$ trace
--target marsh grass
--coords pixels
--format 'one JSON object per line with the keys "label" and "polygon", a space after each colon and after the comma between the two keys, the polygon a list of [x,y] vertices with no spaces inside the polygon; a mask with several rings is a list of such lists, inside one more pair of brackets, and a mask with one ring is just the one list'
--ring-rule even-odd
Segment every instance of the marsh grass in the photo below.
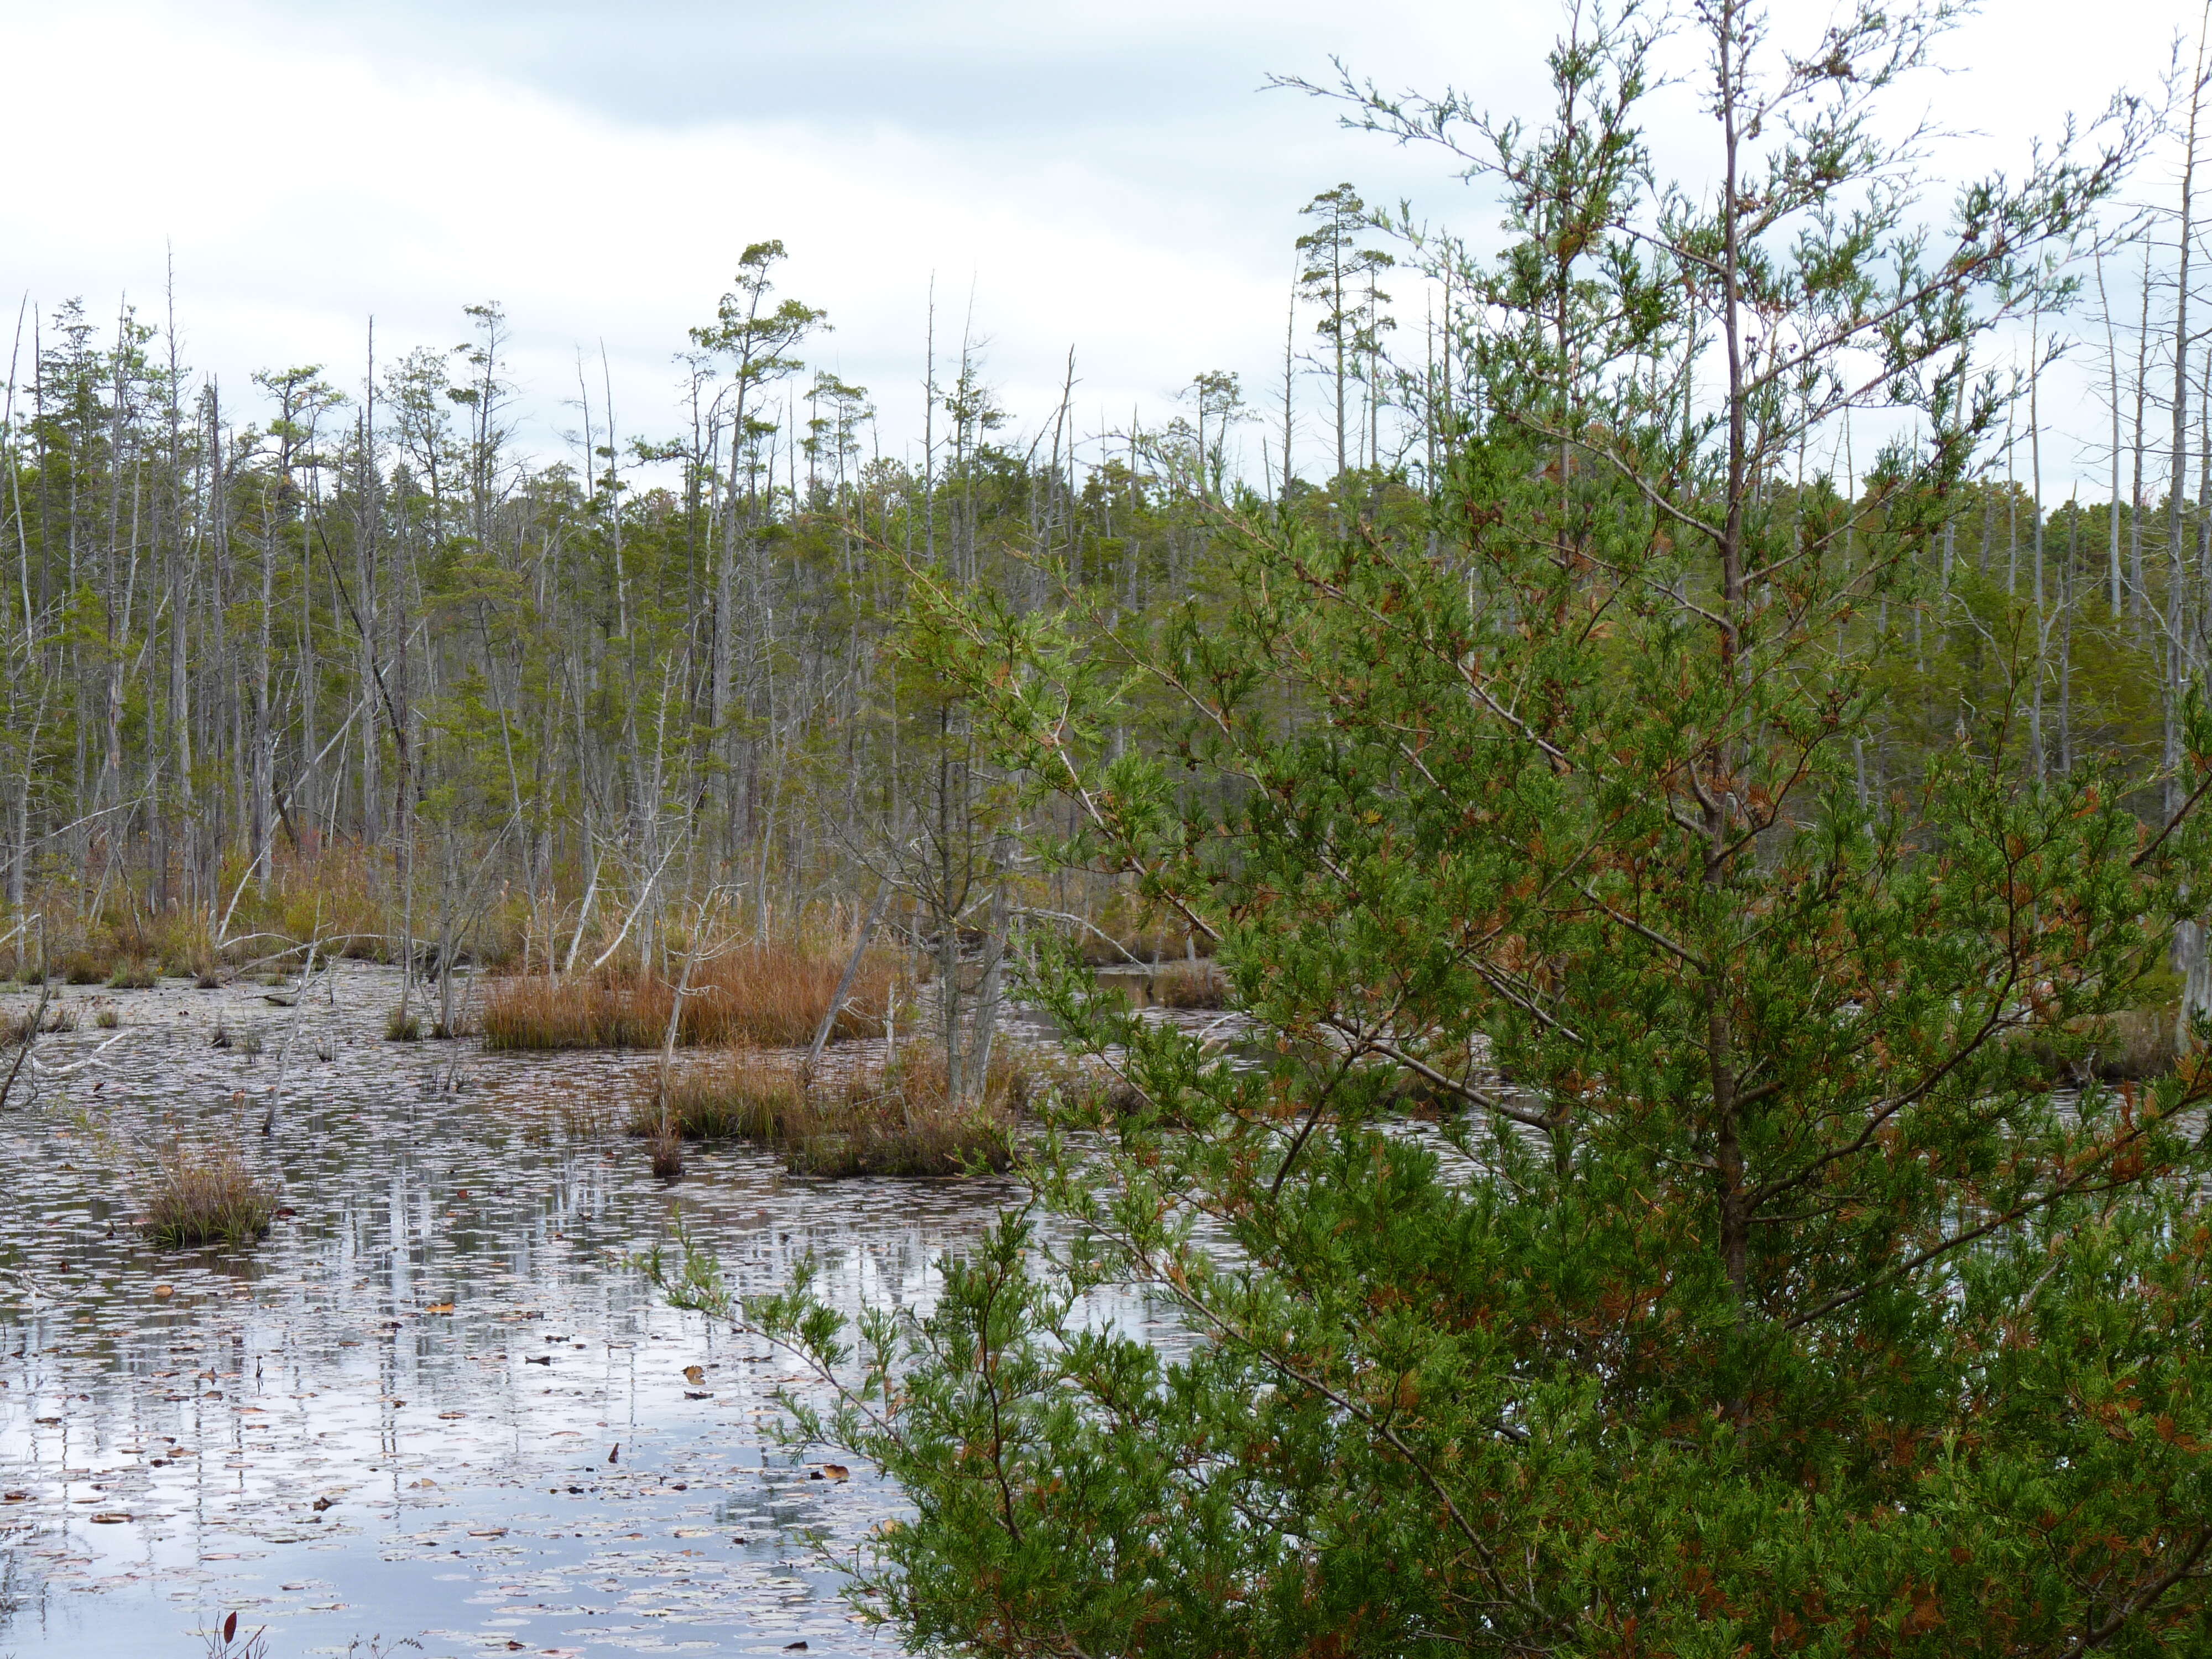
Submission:
{"label": "marsh grass", "polygon": [[115,966],[106,982],[109,988],[119,990],[140,990],[155,988],[158,979],[157,964],[149,959],[130,959]]}
{"label": "marsh grass", "polygon": [[632,1135],[653,1137],[666,1131],[692,1139],[736,1138],[765,1141],[778,1139],[787,1118],[799,1105],[804,1093],[795,1065],[740,1048],[688,1060],[671,1068],[664,1079],[656,1069],[641,1087],[627,1126]]}
{"label": "marsh grass", "polygon": [[1099,931],[1084,933],[1076,947],[1085,960],[1093,966],[1103,967],[1164,963],[1185,958],[1190,952],[1211,950],[1211,942],[1176,929],[1118,927],[1109,916],[1093,920]]}
{"label": "marsh grass", "polygon": [[402,1007],[395,1007],[388,1016],[385,1028],[385,1036],[387,1041],[404,1042],[416,1042],[422,1040],[422,1032],[421,1018],[410,1011]]}
{"label": "marsh grass", "polygon": [[57,965],[58,974],[64,982],[72,986],[89,986],[105,983],[115,970],[112,955],[93,947],[79,947],[63,955]]}
{"label": "marsh grass", "polygon": [[[79,1014],[74,1006],[56,1003],[47,1007],[43,1020],[39,1020],[37,1009],[33,1007],[12,1015],[0,1017],[0,1046],[13,1046],[20,1044],[31,1036],[68,1033],[76,1030],[79,1025]],[[35,1033],[33,1029],[33,1020],[38,1020]]]}
{"label": "marsh grass", "polygon": [[[763,1047],[794,1047],[809,1043],[830,1005],[846,962],[845,951],[774,943],[746,947],[696,964],[679,1023],[678,1042],[687,1046],[747,1044]],[[481,1023],[487,1048],[513,1049],[654,1048],[662,1042],[675,994],[672,983],[655,976],[607,972],[592,975],[513,977],[493,984],[485,998]],[[879,1036],[889,999],[899,975],[898,960],[886,952],[866,957],[831,1033],[836,1037]]]}
{"label": "marsh grass", "polygon": [[933,1176],[1004,1170],[1011,1163],[1013,1129],[1038,1084],[1038,1076],[1020,1057],[1002,1049],[994,1057],[982,1100],[957,1106],[950,1099],[941,1054],[911,1048],[890,1064],[874,1063],[808,1089],[794,1060],[740,1049],[687,1061],[643,1081],[632,1108],[628,1132],[647,1139],[734,1138],[776,1146],[793,1173],[828,1176]]}
{"label": "marsh grass", "polygon": [[167,1248],[180,1248],[223,1243],[241,1246],[267,1233],[276,1206],[275,1194],[249,1170],[236,1153],[226,1150],[200,1152],[178,1147],[161,1160],[143,1227],[150,1242]]}
{"label": "marsh grass", "polygon": [[810,1092],[783,1121],[780,1140],[792,1173],[832,1177],[866,1176],[936,1176],[1004,1171],[1011,1164],[1014,1127],[1034,1086],[1031,1076],[1016,1057],[1001,1049],[994,1058],[981,1099],[961,1104],[951,1099],[942,1054],[912,1049],[891,1063],[858,1070],[837,1089]]}
{"label": "marsh grass", "polygon": [[1035,1079],[1016,1055],[1003,1048],[994,1057],[981,1098],[960,1104],[951,1098],[942,1053],[917,1047],[889,1062],[857,1069],[833,1089],[811,1091],[782,1123],[780,1141],[792,1172],[828,1176],[932,1176],[1003,1170],[1011,1164],[1012,1130],[1033,1092]]}
{"label": "marsh grass", "polygon": [[1152,975],[1152,993],[1156,1004],[1164,1007],[1189,1010],[1216,1010],[1226,1006],[1230,990],[1227,976],[1218,963],[1208,958],[1166,963]]}
{"label": "marsh grass", "polygon": [[601,1093],[580,1093],[565,1096],[555,1107],[554,1121],[561,1133],[570,1141],[602,1139],[614,1132],[617,1122],[615,1104]]}
{"label": "marsh grass", "polygon": [[2015,1038],[2039,1064],[2049,1081],[2057,1086],[2078,1085],[2093,1079],[2107,1083],[2149,1080],[2172,1073],[2178,1062],[2179,1008],[2122,1011],[2105,1018],[2099,1039],[2085,1054],[2062,1053],[2058,1046],[2039,1032],[2022,1033]]}
{"label": "marsh grass", "polygon": [[2172,1073],[2177,1064],[2178,1010],[2129,1011],[2112,1017],[2106,1041],[2098,1046],[2094,1061],[2098,1077],[2107,1081],[2146,1080]]}

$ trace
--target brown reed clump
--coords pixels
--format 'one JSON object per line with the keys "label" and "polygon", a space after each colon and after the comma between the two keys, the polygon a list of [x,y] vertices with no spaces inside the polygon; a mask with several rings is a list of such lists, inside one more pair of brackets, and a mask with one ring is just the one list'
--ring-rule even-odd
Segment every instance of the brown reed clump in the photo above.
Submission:
{"label": "brown reed clump", "polygon": [[2166,1075],[2175,1069],[2178,1060],[2179,1011],[2140,1009],[2114,1015],[2110,1021],[2106,1041],[2097,1047],[2094,1061],[2097,1076],[2106,1081],[2146,1080]]}
{"label": "brown reed clump", "polygon": [[1019,1058],[1001,1050],[993,1060],[982,1099],[957,1105],[950,1099],[942,1054],[911,1049],[887,1065],[878,1061],[809,1091],[795,1065],[753,1051],[742,1049],[676,1066],[646,1081],[632,1107],[629,1133],[653,1140],[730,1137],[778,1145],[793,1172],[835,1177],[865,1175],[923,1176],[1004,1170],[1011,1162],[1013,1127],[1037,1080]]}
{"label": "brown reed clump", "polygon": [[[2057,1087],[2083,1085],[2093,1079],[2108,1083],[2148,1080],[2168,1075],[2179,1062],[2179,1010],[2171,1007],[2121,1011],[2106,1018],[2094,1034],[2100,1039],[2082,1053],[2072,1043],[2063,1049],[2042,1031],[2019,1033],[2010,1039],[2037,1061],[2046,1081]],[[2075,1027],[2075,1038],[2087,1034],[2085,1027]]]}
{"label": "brown reed clump", "polygon": [[792,1173],[831,1177],[865,1176],[939,1176],[1005,1170],[1012,1163],[1013,1129],[1031,1088],[1031,1078],[1016,1058],[1002,1051],[994,1057],[981,1099],[957,1103],[950,1097],[942,1054],[913,1049],[890,1064],[859,1070],[836,1089],[805,1097],[785,1118],[781,1140]]}
{"label": "brown reed clump", "polygon": [[1226,1006],[1230,991],[1228,978],[1219,964],[1207,958],[1165,963],[1152,975],[1152,992],[1156,1003],[1164,1007],[1189,1010],[1215,1010]]}
{"label": "brown reed clump", "polygon": [[651,1168],[655,1177],[665,1184],[672,1184],[681,1179],[684,1171],[684,1152],[683,1139],[675,1133],[663,1133],[653,1136],[649,1146]]}
{"label": "brown reed clump", "polygon": [[79,1029],[79,1012],[74,1006],[55,1003],[49,1005],[41,1020],[35,1006],[15,1014],[0,1018],[0,1046],[15,1046],[34,1035],[70,1033]]}
{"label": "brown reed clump", "polygon": [[71,951],[61,957],[57,966],[58,976],[66,983],[74,986],[100,985],[108,980],[115,970],[115,956],[111,949],[87,944]]}
{"label": "brown reed clump", "polygon": [[1211,950],[1211,941],[1180,930],[1164,928],[1116,928],[1109,920],[1102,932],[1086,932],[1079,941],[1077,949],[1087,963],[1095,967],[1127,966],[1138,963],[1161,963],[1185,958],[1189,953]]}
{"label": "brown reed clump", "polygon": [[276,1210],[276,1194],[254,1176],[234,1151],[197,1153],[179,1148],[162,1160],[143,1228],[150,1240],[159,1245],[174,1248],[224,1243],[241,1246],[267,1233]]}
{"label": "brown reed clump", "polygon": [[[785,942],[744,947],[695,966],[677,1037],[684,1045],[748,1044],[763,1047],[796,1047],[810,1042],[836,991],[846,962],[842,951],[814,952]],[[662,1042],[676,993],[672,983],[657,976],[607,972],[591,975],[511,978],[494,983],[484,999],[482,1023],[487,1048],[517,1049],[657,1047]],[[878,1036],[898,969],[897,959],[886,953],[873,953],[864,961],[831,1033],[837,1037]]]}
{"label": "brown reed clump", "polygon": [[628,1131],[635,1136],[657,1137],[666,1132],[692,1140],[732,1137],[766,1141],[780,1139],[787,1117],[799,1105],[803,1093],[795,1067],[741,1048],[672,1067],[664,1078],[656,1069],[634,1103]]}
{"label": "brown reed clump", "polygon": [[495,981],[485,993],[482,1021],[486,1048],[495,1049],[555,1049],[648,1047],[659,1043],[665,1030],[667,993],[664,991],[657,1023],[650,1009],[642,1006],[634,981],[611,975],[563,978],[534,975]]}

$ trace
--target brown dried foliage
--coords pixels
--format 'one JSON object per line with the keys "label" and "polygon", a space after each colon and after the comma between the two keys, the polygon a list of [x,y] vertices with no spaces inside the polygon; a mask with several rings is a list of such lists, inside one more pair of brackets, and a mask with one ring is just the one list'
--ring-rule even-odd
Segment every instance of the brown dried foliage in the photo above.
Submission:
{"label": "brown dried foliage", "polygon": [[634,1107],[629,1132],[641,1137],[740,1138],[779,1146],[794,1173],[823,1176],[949,1176],[1009,1166],[1013,1128],[1034,1088],[1034,1078],[1018,1057],[1002,1050],[994,1059],[981,1100],[963,1105],[951,1100],[942,1055],[914,1048],[889,1064],[871,1063],[808,1089],[795,1065],[747,1050],[686,1063],[647,1082]]}
{"label": "brown dried foliage", "polygon": [[[793,1048],[810,1042],[836,988],[847,959],[843,952],[814,952],[793,945],[750,945],[696,965],[678,1028],[678,1042],[687,1045],[744,1044]],[[498,981],[486,994],[482,1021],[487,1046],[493,1048],[535,1049],[658,1047],[662,1042],[676,989],[670,979],[611,972],[562,978],[536,976]],[[863,962],[832,1034],[837,1037],[878,1036],[899,965],[889,954],[872,954]]]}
{"label": "brown dried foliage", "polygon": [[1219,1009],[1226,1006],[1230,988],[1226,975],[1217,963],[1206,959],[1166,963],[1151,976],[1153,1000],[1163,1007],[1193,1010]]}

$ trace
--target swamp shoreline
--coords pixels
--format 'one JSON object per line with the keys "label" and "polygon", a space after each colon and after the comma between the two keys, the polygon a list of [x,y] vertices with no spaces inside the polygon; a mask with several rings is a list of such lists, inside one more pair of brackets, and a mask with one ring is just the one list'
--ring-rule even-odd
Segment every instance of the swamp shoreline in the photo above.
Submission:
{"label": "swamp shoreline", "polygon": [[[645,1653],[891,1653],[896,1644],[858,1623],[809,1538],[848,1549],[903,1502],[865,1468],[830,1479],[775,1443],[773,1389],[799,1379],[781,1355],[665,1304],[629,1261],[666,1235],[677,1208],[742,1290],[770,1285],[811,1252],[825,1291],[847,1308],[927,1301],[941,1252],[976,1237],[1017,1189],[1005,1179],[823,1181],[790,1175],[775,1151],[727,1142],[692,1148],[684,1182],[664,1187],[621,1125],[649,1053],[486,1053],[478,1039],[404,1044],[383,1039],[398,970],[346,961],[295,1006],[277,1006],[261,985],[56,992],[77,1028],[38,1040],[46,1066],[100,1061],[16,1091],[0,1127],[0,1656],[197,1655],[228,1613],[268,1631],[271,1659],[414,1639],[427,1656]],[[133,1226],[157,1151],[175,1142],[233,1148],[281,1191],[273,1231],[249,1249],[157,1250]],[[1172,1341],[1172,1333],[1133,1304],[1099,1310]],[[28,1012],[34,991],[0,996],[0,1018]],[[854,1042],[831,1051],[850,1062],[881,1046]],[[271,1088],[280,1091],[271,1131],[258,1133]]]}

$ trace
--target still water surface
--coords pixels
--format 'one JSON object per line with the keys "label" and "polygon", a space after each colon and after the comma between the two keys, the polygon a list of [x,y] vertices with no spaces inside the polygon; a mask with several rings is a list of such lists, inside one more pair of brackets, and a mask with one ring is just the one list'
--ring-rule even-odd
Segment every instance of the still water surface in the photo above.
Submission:
{"label": "still water surface", "polygon": [[[270,1659],[415,1639],[427,1656],[896,1652],[896,1641],[860,1625],[811,1538],[848,1550],[902,1502],[865,1467],[833,1480],[774,1441],[772,1390],[799,1379],[790,1362],[750,1339],[667,1308],[627,1260],[665,1237],[678,1207],[741,1289],[766,1286],[811,1252],[825,1292],[846,1308],[927,1303],[942,1252],[971,1242],[1015,1194],[1007,1182],[808,1181],[752,1149],[693,1150],[679,1187],[653,1180],[641,1145],[612,1132],[643,1056],[485,1054],[474,1042],[398,1045],[381,1040],[397,974],[350,963],[296,1007],[273,1006],[260,987],[67,994],[83,1025],[33,1050],[51,1066],[108,1048],[0,1120],[0,1655],[196,1656],[227,1613],[268,1631]],[[230,1143],[280,1185],[289,1215],[251,1251],[161,1252],[132,1231],[153,1152],[177,1138]],[[1101,1313],[1168,1335],[1134,1304]],[[94,1025],[99,1005],[121,1016],[113,1031]]]}

